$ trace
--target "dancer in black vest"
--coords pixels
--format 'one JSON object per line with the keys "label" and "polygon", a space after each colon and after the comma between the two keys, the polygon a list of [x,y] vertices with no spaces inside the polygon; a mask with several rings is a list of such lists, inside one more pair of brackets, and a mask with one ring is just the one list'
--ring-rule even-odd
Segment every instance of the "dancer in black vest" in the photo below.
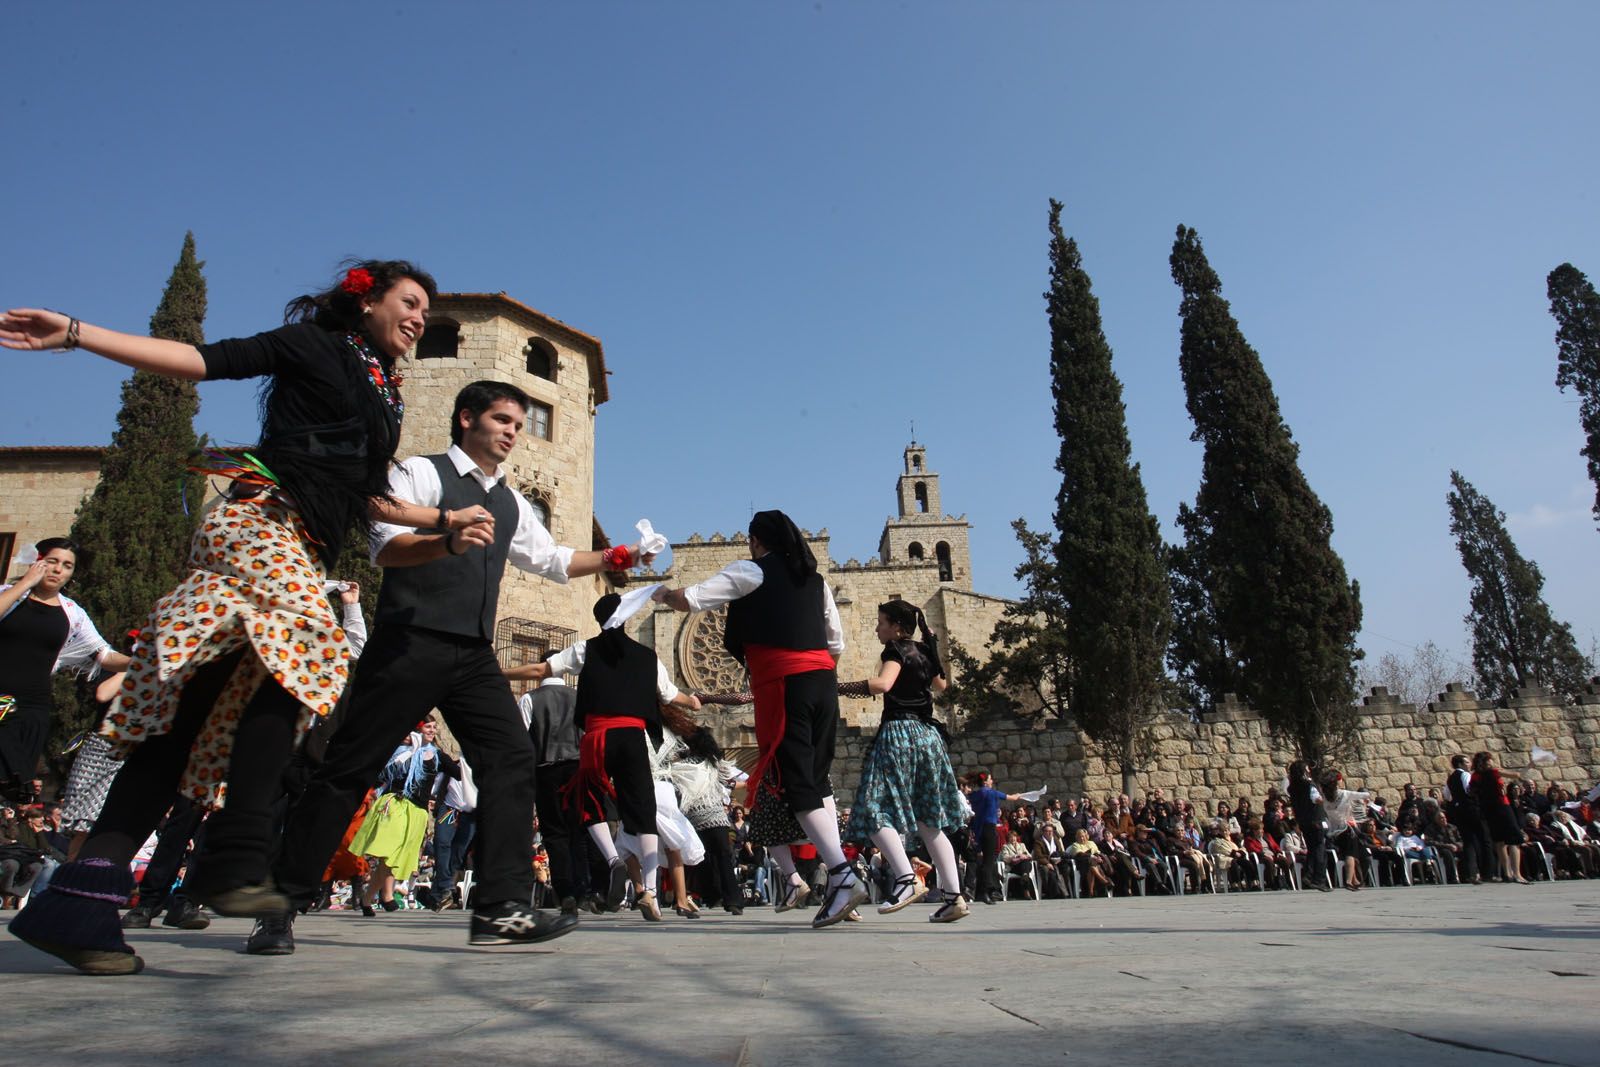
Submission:
{"label": "dancer in black vest", "polygon": [[576,714],[576,693],[559,675],[544,679],[535,690],[521,696],[518,705],[535,750],[537,795],[536,804],[542,838],[549,860],[552,885],[562,911],[573,915],[582,908],[597,914],[603,907],[599,897],[591,893],[585,833],[575,811],[564,805],[561,791],[579,770],[581,723]]}
{"label": "dancer in black vest", "polygon": [[676,689],[654,651],[625,635],[621,626],[628,616],[617,613],[622,598],[610,593],[597,601],[593,612],[603,631],[597,637],[575,643],[543,663],[507,669],[509,677],[544,679],[556,674],[579,674],[575,715],[585,731],[580,747],[579,768],[566,790],[567,804],[578,809],[593,842],[610,863],[611,883],[606,906],[615,911],[626,891],[627,869],[617,850],[606,820],[605,798],[613,798],[622,829],[638,838],[642,888],[636,905],[645,919],[658,922],[661,916],[656,897],[659,844],[654,783],[645,738],[647,729],[659,746],[663,737],[660,705],[667,703],[698,711],[699,700]]}
{"label": "dancer in black vest", "polygon": [[1464,883],[1481,884],[1486,870],[1492,876],[1494,870],[1493,853],[1477,800],[1470,790],[1471,779],[1467,758],[1460,753],[1451,758],[1451,771],[1446,781],[1445,790],[1446,811],[1449,820],[1460,831],[1463,846],[1461,855],[1462,865],[1459,877]]}
{"label": "dancer in black vest", "polygon": [[[482,380],[463,388],[454,402],[449,453],[410,459],[393,470],[390,487],[398,496],[438,509],[441,529],[458,510],[492,518],[493,541],[486,549],[473,548],[459,533],[446,535],[375,524],[371,536],[374,562],[386,568],[373,632],[355,672],[345,722],[330,742],[323,762],[290,812],[274,877],[296,905],[311,901],[348,822],[390,755],[416,722],[437,706],[472,766],[479,791],[477,846],[477,903],[471,920],[471,945],[526,944],[561,936],[575,927],[577,918],[532,909],[532,829],[535,789],[534,753],[506,678],[494,654],[492,643],[500,582],[506,562],[557,581],[632,566],[638,554],[626,547],[582,552],[555,545],[524,498],[506,485],[500,464],[508,457],[524,425],[530,398],[514,386]],[[292,951],[292,911],[260,922],[246,950],[265,954]]]}
{"label": "dancer in black vest", "polygon": [[[781,803],[787,806],[829,867],[828,890],[812,924],[819,929],[841,921],[868,895],[842,851],[836,806],[829,779],[839,715],[836,664],[845,647],[836,606],[803,534],[782,511],[757,512],[749,526],[750,561],[736,561],[706,581],[680,590],[657,590],[656,599],[680,611],[701,611],[729,604],[724,638],[728,650],[750,670],[760,757],[750,776],[754,804]],[[793,871],[784,846],[773,846],[772,855],[788,875]]]}

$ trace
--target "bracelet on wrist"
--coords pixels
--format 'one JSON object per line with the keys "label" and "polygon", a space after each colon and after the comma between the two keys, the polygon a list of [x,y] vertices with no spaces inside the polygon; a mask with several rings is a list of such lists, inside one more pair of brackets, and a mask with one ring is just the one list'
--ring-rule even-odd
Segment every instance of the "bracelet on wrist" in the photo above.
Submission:
{"label": "bracelet on wrist", "polygon": [[438,509],[438,517],[437,528],[447,533],[450,532],[449,522],[450,512],[441,505]]}
{"label": "bracelet on wrist", "polygon": [[80,339],[81,323],[79,319],[69,317],[69,324],[66,332],[66,336],[61,347],[64,352],[76,349],[80,346]]}

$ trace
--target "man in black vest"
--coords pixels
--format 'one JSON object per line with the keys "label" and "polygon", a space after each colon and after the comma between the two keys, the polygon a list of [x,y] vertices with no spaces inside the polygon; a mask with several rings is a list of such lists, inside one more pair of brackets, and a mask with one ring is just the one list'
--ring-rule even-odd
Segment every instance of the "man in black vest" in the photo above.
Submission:
{"label": "man in black vest", "polygon": [[[288,815],[283,849],[273,871],[278,887],[298,905],[309,903],[346,827],[393,750],[417,721],[437,706],[470,762],[478,788],[477,893],[469,944],[528,944],[561,936],[577,926],[576,916],[548,914],[531,908],[535,769],[532,745],[492,646],[500,582],[507,562],[559,582],[608,569],[624,570],[639,560],[636,548],[578,551],[555,544],[522,495],[507,486],[500,464],[508,457],[523,427],[530,400],[519,388],[481,380],[465,387],[456,397],[451,422],[452,446],[446,454],[411,458],[394,468],[389,487],[398,497],[439,509],[438,531],[450,531],[452,513],[468,511],[479,524],[452,532],[427,532],[374,523],[370,534],[373,562],[386,568],[373,630],[353,678],[345,722],[330,742],[324,761]],[[291,914],[259,920],[246,949],[259,955],[293,952]]]}
{"label": "man in black vest", "polygon": [[[684,589],[658,589],[654,599],[678,611],[702,611],[728,604],[724,645],[750,672],[760,757],[750,775],[753,805],[780,803],[787,806],[828,867],[828,889],[811,925],[818,929],[843,921],[868,895],[842,850],[836,804],[830,780],[839,713],[836,664],[845,646],[836,604],[802,532],[783,511],[758,511],[749,525],[750,561],[736,561],[711,578]],[[804,880],[798,878],[787,846],[774,845],[769,852],[789,881],[776,910],[788,910],[804,897]]]}
{"label": "man in black vest", "polygon": [[632,612],[621,611],[621,598],[613,593],[599,598],[593,612],[603,631],[595,637],[578,641],[540,664],[507,669],[508,677],[544,680],[560,674],[578,674],[579,682],[572,714],[584,729],[577,770],[564,790],[564,805],[575,811],[594,844],[610,865],[610,891],[606,899],[606,909],[616,911],[626,891],[626,865],[613,840],[606,818],[607,797],[611,798],[623,831],[636,839],[640,876],[636,906],[645,919],[658,922],[662,916],[655,898],[660,857],[656,797],[648,744],[663,744],[661,705],[670,704],[695,711],[701,707],[695,696],[679,692],[653,650],[626,635],[622,627]]}
{"label": "man in black vest", "polygon": [[576,715],[577,694],[560,676],[545,678],[536,689],[520,697],[518,705],[535,750],[537,787],[536,808],[549,861],[552,885],[564,913],[576,913],[583,905],[598,913],[599,909],[590,888],[585,833],[575,813],[562,802],[561,791],[576,772],[579,764],[580,722]]}
{"label": "man in black vest", "polygon": [[1466,757],[1458,753],[1451,760],[1451,771],[1446,781],[1445,790],[1446,811],[1450,823],[1456,826],[1462,837],[1462,867],[1458,877],[1463,881],[1482,885],[1483,872],[1494,872],[1493,854],[1477,800],[1470,791],[1470,774]]}

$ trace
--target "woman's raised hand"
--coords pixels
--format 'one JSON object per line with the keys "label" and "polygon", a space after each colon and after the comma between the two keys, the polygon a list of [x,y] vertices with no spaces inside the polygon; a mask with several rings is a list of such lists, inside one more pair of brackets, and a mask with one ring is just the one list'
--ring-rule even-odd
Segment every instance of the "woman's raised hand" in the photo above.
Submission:
{"label": "woman's raised hand", "polygon": [[34,588],[47,576],[55,571],[55,563],[53,559],[41,558],[28,567],[18,579],[15,584],[25,591]]}
{"label": "woman's raised hand", "polygon": [[0,346],[21,350],[45,350],[62,348],[66,341],[68,328],[71,320],[68,316],[48,310],[23,308],[7,311],[0,318]]}

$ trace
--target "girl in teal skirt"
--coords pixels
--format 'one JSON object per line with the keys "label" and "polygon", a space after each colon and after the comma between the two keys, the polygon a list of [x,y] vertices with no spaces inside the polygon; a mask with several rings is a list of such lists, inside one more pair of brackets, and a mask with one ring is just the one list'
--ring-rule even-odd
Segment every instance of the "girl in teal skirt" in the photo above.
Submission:
{"label": "girl in teal skirt", "polygon": [[887,915],[926,897],[927,891],[919,887],[903,843],[903,835],[918,833],[937,871],[941,906],[929,917],[932,922],[953,922],[970,913],[968,904],[961,892],[954,850],[944,831],[962,826],[971,814],[955,777],[943,737],[934,723],[932,693],[947,687],[935,640],[920,609],[903,600],[894,600],[878,606],[877,636],[884,644],[878,676],[840,687],[845,695],[884,695],[882,723],[864,763],[846,835],[850,841],[872,840],[896,879],[879,912]]}

